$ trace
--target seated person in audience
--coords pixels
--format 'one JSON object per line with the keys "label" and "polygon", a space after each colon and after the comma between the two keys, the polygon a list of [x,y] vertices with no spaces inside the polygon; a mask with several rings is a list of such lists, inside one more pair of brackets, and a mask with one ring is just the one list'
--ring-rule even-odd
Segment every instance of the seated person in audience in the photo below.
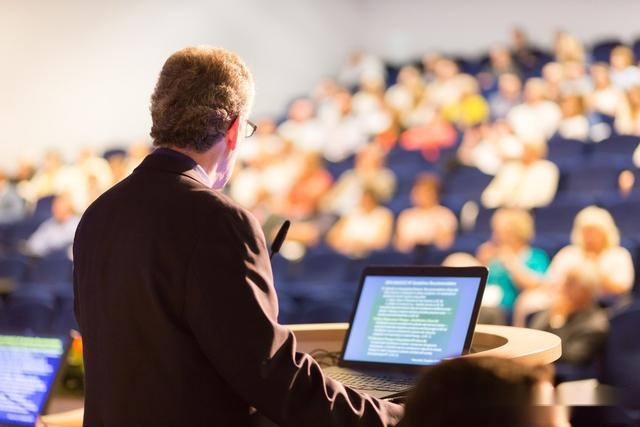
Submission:
{"label": "seated person in audience", "polygon": [[549,265],[549,259],[546,253],[541,249],[529,246],[535,234],[533,217],[525,210],[503,208],[496,211],[491,219],[492,239],[479,247],[476,255],[479,262],[489,268],[489,275],[487,281],[487,286],[493,288],[493,292],[498,298],[493,302],[507,312],[511,312],[515,301],[521,290],[535,288],[539,286]]}
{"label": "seated person in audience", "polygon": [[393,215],[390,210],[380,205],[377,199],[377,194],[373,189],[365,188],[360,199],[359,206],[338,220],[329,231],[327,237],[327,243],[336,251],[351,257],[361,257],[374,250],[382,249],[388,246],[391,240],[393,225]]}
{"label": "seated person in audience", "polygon": [[587,100],[589,109],[602,115],[613,118],[616,114],[621,103],[624,102],[624,92],[620,89],[613,85],[610,77],[608,65],[604,63],[596,63],[591,66],[590,71],[594,87],[592,92],[588,95]]}
{"label": "seated person in audience", "polygon": [[560,31],[556,33],[554,42],[555,60],[558,62],[563,64],[567,62],[574,61],[582,63],[586,63],[586,54],[584,44],[576,37],[564,31]]}
{"label": "seated person in audience", "polygon": [[523,144],[521,140],[515,136],[506,122],[502,121],[497,121],[492,123],[486,123],[480,126],[469,129],[464,133],[463,139],[457,152],[458,159],[463,165],[475,167],[487,175],[494,175],[498,173],[505,162],[522,159],[523,150]]}
{"label": "seated person in audience", "polygon": [[113,180],[113,185],[123,180],[127,175],[127,161],[126,152],[121,149],[111,149],[105,154],[105,158],[109,166]]}
{"label": "seated person in audience", "polygon": [[614,125],[615,129],[619,134],[636,135],[640,136],[640,85],[631,87],[627,90],[623,101],[616,112]]}
{"label": "seated person in audience", "polygon": [[42,164],[37,168],[35,173],[31,179],[27,182],[21,183],[18,188],[19,194],[29,203],[34,205],[38,199],[55,194],[55,183],[64,164],[61,154],[57,151],[53,150],[49,150],[45,154]]}
{"label": "seated person in audience", "polygon": [[377,199],[381,202],[387,202],[393,196],[396,185],[396,177],[390,169],[384,167],[384,152],[375,144],[371,143],[357,153],[355,160],[355,167],[341,174],[335,185],[326,195],[321,203],[323,211],[339,215],[343,215],[348,213],[357,206],[361,198],[364,188],[368,188],[375,193]]}
{"label": "seated person in audience", "polygon": [[553,370],[547,366],[531,366],[511,360],[492,357],[448,359],[435,366],[427,368],[406,402],[405,415],[399,426],[406,427],[468,427],[473,426],[516,427],[550,426],[561,427],[570,426],[566,409],[553,405]]}
{"label": "seated person in audience", "polygon": [[628,46],[618,46],[611,51],[610,60],[610,73],[613,84],[620,89],[627,90],[634,86],[640,85],[640,69],[634,65],[634,53]]}
{"label": "seated person in audience", "polygon": [[587,75],[585,65],[583,62],[575,61],[569,61],[563,64],[564,78],[560,85],[560,93],[566,95],[570,94],[584,96],[592,90],[592,83],[589,75]]}
{"label": "seated person in audience", "polygon": [[493,120],[505,119],[511,109],[518,105],[522,102],[522,84],[521,80],[516,74],[510,73],[506,73],[499,76],[498,81],[498,91],[489,97],[489,103],[492,121]]}
{"label": "seated person in audience", "polygon": [[425,84],[418,69],[412,65],[401,67],[397,79],[397,83],[388,88],[385,94],[385,101],[393,110],[397,121],[404,127],[408,127],[415,123],[415,116],[425,93]]}
{"label": "seated person in audience", "polygon": [[446,119],[441,112],[436,111],[431,114],[426,115],[426,120],[404,131],[400,136],[400,146],[404,149],[410,151],[420,151],[425,159],[429,161],[435,161],[439,158],[440,150],[454,145],[457,137],[457,131],[450,121]]}
{"label": "seated person in audience", "polygon": [[536,78],[531,78],[526,82],[524,92],[525,103],[514,107],[508,114],[507,119],[515,134],[524,139],[537,138],[549,138],[557,131],[561,118],[561,112],[557,104],[547,99],[547,85],[543,80]]}
{"label": "seated person in audience", "polygon": [[326,232],[335,220],[333,216],[321,215],[319,211],[319,206],[321,199],[330,189],[333,181],[331,175],[323,168],[321,158],[316,154],[306,153],[302,161],[303,165],[301,172],[295,179],[285,198],[272,200],[272,214],[292,221],[287,238],[288,240],[301,243],[305,246],[315,245]]}
{"label": "seated person in audience", "polygon": [[43,257],[57,250],[67,249],[72,245],[75,234],[80,218],[74,209],[73,204],[69,195],[63,193],[55,197],[52,204],[52,217],[42,223],[28,239],[25,245],[26,252],[30,255],[39,257]]}
{"label": "seated person in audience", "polygon": [[518,65],[527,70],[533,70],[536,66],[538,62],[534,49],[530,44],[526,34],[521,27],[513,27],[510,33],[511,47],[512,56]]}
{"label": "seated person in audience", "polygon": [[15,223],[22,219],[25,214],[25,202],[18,194],[14,186],[2,170],[0,170],[0,225]]}
{"label": "seated person in audience", "polygon": [[562,113],[562,119],[559,126],[558,133],[562,138],[585,141],[589,139],[590,129],[590,125],[585,113],[584,102],[582,96],[577,94],[566,94],[561,96],[559,103]]}
{"label": "seated person in audience", "polygon": [[436,175],[424,173],[418,176],[411,191],[411,199],[413,207],[403,210],[398,217],[394,244],[397,249],[404,252],[412,251],[416,245],[434,245],[442,250],[450,247],[454,240],[457,227],[457,219],[451,210],[439,204],[440,181]]}
{"label": "seated person in audience", "polygon": [[559,99],[561,92],[561,87],[565,78],[565,71],[563,65],[557,62],[549,62],[543,66],[541,73],[543,79],[546,84],[546,96],[548,100],[555,102]]}
{"label": "seated person in audience", "polygon": [[457,101],[447,104],[442,107],[442,113],[445,118],[460,128],[465,129],[479,124],[485,121],[489,115],[489,107],[485,99],[480,95],[477,81],[471,76],[462,74],[457,78],[460,91],[459,99]]}
{"label": "seated person in audience", "polygon": [[482,204],[487,208],[508,207],[527,209],[546,206],[554,199],[557,189],[559,177],[559,169],[555,164],[545,159],[546,151],[546,144],[539,140],[530,140],[524,142],[522,161],[512,161],[505,163],[481,195]]}
{"label": "seated person in audience", "polygon": [[373,137],[390,129],[393,125],[391,109],[385,104],[384,97],[385,83],[384,78],[377,75],[364,75],[361,80],[359,90],[354,95],[351,101],[351,107],[353,115],[358,119],[362,128],[367,136]]}
{"label": "seated person in audience", "polygon": [[487,92],[495,90],[498,81],[501,76],[508,73],[519,76],[521,74],[519,66],[513,59],[510,50],[504,46],[496,45],[491,48],[489,52],[489,62],[477,76],[477,79],[483,92]]}
{"label": "seated person in audience", "polygon": [[426,92],[429,103],[438,108],[458,102],[464,90],[464,82],[461,88],[461,81],[468,77],[461,74],[458,66],[453,60],[443,57],[438,57],[433,64],[433,71],[434,79],[427,85]]}
{"label": "seated person in audience", "polygon": [[279,126],[277,130],[278,134],[284,140],[290,142],[301,151],[320,153],[323,147],[325,135],[325,130],[320,121],[315,118],[315,108],[311,100],[305,98],[294,101],[289,108],[288,119]]}
{"label": "seated person in audience", "polygon": [[585,265],[571,271],[565,275],[564,282],[552,299],[550,308],[535,315],[531,322],[531,327],[553,333],[560,337],[562,341],[562,354],[558,362],[579,366],[585,366],[592,363],[600,353],[608,331],[608,319],[605,310],[598,306],[596,296],[600,283],[599,273],[595,270],[593,265]]}
{"label": "seated person in audience", "polygon": [[338,81],[344,86],[349,89],[353,89],[360,83],[363,76],[366,75],[375,75],[384,79],[386,76],[386,70],[383,61],[375,55],[361,51],[355,51],[350,54],[347,62],[339,73]]}
{"label": "seated person in audience", "polygon": [[633,285],[634,277],[634,267],[632,257],[628,250],[620,245],[620,234],[610,213],[604,209],[594,206],[589,206],[579,212],[576,216],[571,234],[571,244],[563,248],[553,257],[543,284],[539,288],[528,290],[522,293],[516,302],[514,313],[514,326],[523,326],[525,319],[528,314],[548,308],[551,302],[551,296],[566,281],[566,277],[571,271],[589,268],[596,272],[599,286],[596,290],[596,296],[605,303],[609,303],[630,291]]}
{"label": "seated person in audience", "polygon": [[352,106],[352,96],[347,90],[339,90],[329,98],[324,101],[321,121],[326,130],[326,137],[322,151],[325,158],[332,162],[339,162],[344,160],[356,153],[367,144],[368,138],[364,127],[360,119],[353,113]]}

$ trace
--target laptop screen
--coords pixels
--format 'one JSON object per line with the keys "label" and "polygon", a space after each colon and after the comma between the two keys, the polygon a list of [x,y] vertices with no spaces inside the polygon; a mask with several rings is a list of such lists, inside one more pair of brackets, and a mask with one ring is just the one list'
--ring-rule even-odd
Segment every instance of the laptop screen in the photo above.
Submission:
{"label": "laptop screen", "polygon": [[428,365],[437,363],[447,357],[459,356],[463,353],[470,329],[477,313],[483,282],[481,277],[462,277],[365,275],[357,305],[343,354],[344,361],[412,365]]}
{"label": "laptop screen", "polygon": [[38,417],[43,410],[57,374],[65,356],[65,340],[57,338],[47,338],[20,336],[0,335],[0,425],[11,425],[34,426]]}

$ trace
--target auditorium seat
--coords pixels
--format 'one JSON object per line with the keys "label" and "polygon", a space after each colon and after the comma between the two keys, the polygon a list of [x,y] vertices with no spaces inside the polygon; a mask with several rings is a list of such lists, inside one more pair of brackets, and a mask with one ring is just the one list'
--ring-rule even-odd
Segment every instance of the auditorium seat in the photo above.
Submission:
{"label": "auditorium seat", "polygon": [[54,312],[51,327],[51,333],[57,335],[64,335],[68,334],[70,330],[74,329],[77,330],[78,328],[73,309],[73,299],[66,299],[57,303]]}
{"label": "auditorium seat", "polygon": [[620,40],[616,38],[611,38],[613,39],[602,40],[594,44],[591,50],[591,53],[593,62],[603,62],[608,63],[610,59],[611,52],[614,48],[623,44]]}
{"label": "auditorium seat", "polygon": [[471,167],[461,166],[451,171],[443,177],[443,186],[442,191],[443,195],[449,196],[456,195],[454,196],[464,197],[468,200],[479,200],[482,192],[490,182],[492,177],[483,173],[477,169]]}
{"label": "auditorium seat", "polygon": [[592,146],[592,150],[590,156],[593,162],[601,164],[613,164],[621,168],[633,168],[632,158],[633,154],[640,142],[640,137],[629,135],[615,135]]}
{"label": "auditorium seat", "polygon": [[558,166],[562,170],[570,169],[579,164],[588,151],[587,145],[583,141],[562,138],[558,136],[554,136],[548,143],[548,147],[547,158]]}
{"label": "auditorium seat", "polygon": [[391,210],[394,215],[397,216],[404,210],[412,206],[411,196],[406,192],[402,193],[399,193],[394,196],[391,201],[387,203],[387,207]]}
{"label": "auditorium seat", "polygon": [[52,322],[55,306],[55,300],[49,293],[38,287],[23,287],[18,291],[14,292],[7,300],[4,312],[3,329],[9,333],[29,335],[45,335],[51,333],[51,320]]}
{"label": "auditorium seat", "polygon": [[586,206],[578,204],[575,205],[568,204],[553,204],[543,208],[536,208],[534,212],[535,229],[537,234],[542,233],[566,235],[568,236],[571,231],[576,214]]}
{"label": "auditorium seat", "polygon": [[66,250],[61,250],[55,251],[33,262],[24,279],[25,283],[42,284],[49,286],[56,295],[60,292],[64,293],[66,287],[71,289],[73,277],[73,265]]}
{"label": "auditorium seat", "polygon": [[301,319],[303,323],[323,323],[344,322],[348,322],[353,308],[353,300],[347,301],[323,301],[310,304],[301,312]]}
{"label": "auditorium seat", "polygon": [[634,200],[632,200],[611,204],[606,207],[612,215],[622,235],[628,237],[640,237],[640,203]]}
{"label": "auditorium seat", "polygon": [[618,187],[618,178],[621,171],[620,167],[605,164],[595,163],[591,163],[587,164],[583,163],[578,167],[567,173],[561,185],[560,191],[566,193],[573,195],[577,194],[591,196],[597,198],[616,192]]}
{"label": "auditorium seat", "polygon": [[640,325],[640,299],[636,301],[627,307],[613,314],[610,319],[610,328],[609,335],[604,348],[604,359],[602,375],[602,383],[633,390],[640,394],[640,375],[636,375],[640,370],[640,341],[638,337],[638,325]]}
{"label": "auditorium seat", "polygon": [[0,256],[0,283],[4,282],[8,285],[15,285],[23,280],[27,270],[28,266],[26,258],[21,255],[14,254],[12,255],[6,255]]}

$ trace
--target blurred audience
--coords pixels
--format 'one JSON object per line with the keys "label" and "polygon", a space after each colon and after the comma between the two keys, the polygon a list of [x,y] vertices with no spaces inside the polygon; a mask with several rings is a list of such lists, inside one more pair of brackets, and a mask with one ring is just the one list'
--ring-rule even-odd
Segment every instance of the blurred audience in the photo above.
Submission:
{"label": "blurred audience", "polygon": [[51,211],[52,217],[41,224],[26,242],[25,247],[27,253],[32,256],[43,257],[54,251],[67,249],[72,245],[75,234],[80,218],[74,208],[71,198],[68,194],[61,194],[54,197]]}
{"label": "blurred audience", "polygon": [[597,285],[595,293],[601,302],[612,305],[619,296],[629,293],[634,281],[634,267],[632,257],[628,250],[620,245],[620,234],[611,215],[604,209],[594,206],[589,206],[579,212],[576,216],[571,234],[571,244],[561,249],[553,258],[549,267],[543,286],[523,292],[516,303],[514,314],[514,325],[523,326],[528,315],[534,312],[548,308],[551,303],[551,297],[566,281],[567,275],[573,271],[588,268],[596,274]]}
{"label": "blurred audience", "polygon": [[365,188],[369,188],[375,195],[376,199],[383,203],[387,202],[393,196],[396,185],[396,178],[394,172],[384,166],[384,151],[375,144],[369,144],[356,155],[354,168],[346,171],[339,177],[334,187],[328,193],[322,202],[323,211],[343,215],[349,213],[359,202]]}
{"label": "blurred audience", "polygon": [[559,362],[581,367],[585,367],[593,363],[600,353],[608,332],[608,319],[605,310],[598,306],[596,297],[600,286],[599,273],[591,263],[566,273],[564,281],[552,298],[550,308],[534,316],[530,327],[554,333],[562,339],[562,353]]}
{"label": "blurred audience", "polygon": [[481,196],[482,203],[486,208],[509,207],[527,209],[546,206],[554,199],[557,190],[559,178],[559,169],[555,164],[545,159],[546,151],[546,145],[540,141],[528,141],[524,144],[522,159],[508,162],[503,165],[494,178],[483,192]]}
{"label": "blurred audience", "polygon": [[[479,262],[489,268],[486,293],[492,295],[491,305],[499,306],[507,312],[511,312],[516,299],[521,290],[538,288],[549,265],[549,259],[544,250],[529,246],[535,234],[533,218],[527,211],[515,209],[503,209],[496,210],[491,221],[492,236],[491,240],[481,245],[478,249],[476,256]],[[491,302],[482,301],[486,304]]]}
{"label": "blurred audience", "polygon": [[562,114],[562,118],[559,125],[558,133],[562,138],[586,141],[590,135],[590,124],[585,111],[584,102],[582,96],[578,94],[566,94],[561,96],[559,103]]}
{"label": "blurred audience", "polygon": [[592,92],[587,97],[589,108],[598,113],[608,117],[614,117],[617,113],[619,107],[624,101],[624,92],[617,87],[612,83],[608,65],[604,63],[596,63],[591,66],[590,70],[594,88]]}
{"label": "blurred audience", "polygon": [[510,73],[504,73],[499,76],[498,81],[498,91],[489,97],[489,104],[492,120],[500,120],[505,119],[512,108],[522,103],[522,84],[521,80],[516,74]]}
{"label": "blurred audience", "polygon": [[379,204],[377,192],[369,188],[364,188],[358,206],[342,217],[338,221],[329,231],[327,235],[327,242],[331,248],[347,256],[357,258],[362,257],[374,250],[382,249],[388,246],[391,240],[393,228],[393,215],[391,211]]}
{"label": "blurred audience", "polygon": [[547,89],[547,83],[543,80],[535,78],[531,78],[526,82],[524,90],[524,98],[525,102],[513,108],[507,115],[507,119],[515,134],[525,139],[538,138],[549,138],[557,131],[562,115],[559,107],[555,102],[548,100]]}
{"label": "blurred audience", "polygon": [[640,84],[631,87],[626,91],[624,99],[619,105],[615,117],[615,130],[621,134],[640,135]]}
{"label": "blurred audience", "polygon": [[0,225],[5,224],[10,224],[15,223],[23,218],[26,212],[26,208],[24,200],[19,196],[14,185],[9,180],[5,173],[0,170]]}
{"label": "blurred audience", "polygon": [[404,210],[398,215],[394,244],[397,249],[404,252],[412,251],[416,245],[433,245],[441,249],[449,248],[454,241],[457,228],[457,219],[453,211],[439,204],[440,180],[435,174],[422,174],[417,177],[411,192],[412,207]]}
{"label": "blurred audience", "polygon": [[618,46],[612,50],[610,58],[611,74],[611,80],[615,86],[623,90],[631,89],[631,87],[640,85],[640,70],[634,63],[634,55],[633,50],[626,46]]}

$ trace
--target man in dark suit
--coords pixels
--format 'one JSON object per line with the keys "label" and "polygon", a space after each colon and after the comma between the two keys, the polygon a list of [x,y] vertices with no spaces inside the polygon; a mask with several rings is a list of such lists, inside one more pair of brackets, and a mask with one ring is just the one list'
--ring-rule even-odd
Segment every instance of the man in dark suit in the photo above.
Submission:
{"label": "man in dark suit", "polygon": [[219,192],[229,178],[235,159],[236,145],[256,128],[246,120],[254,92],[252,76],[239,57],[222,49],[201,47],[184,49],[171,56],[164,65],[151,101],[153,143],[159,147],[126,179],[99,198],[84,214],[76,235],[74,247],[74,282],[76,315],[83,338],[86,379],[85,425],[108,426],[243,426],[252,424],[252,407],[281,426],[395,426],[402,414],[402,407],[358,393],[326,377],[310,356],[297,352],[293,332],[277,323],[278,309],[265,237],[253,216]]}

